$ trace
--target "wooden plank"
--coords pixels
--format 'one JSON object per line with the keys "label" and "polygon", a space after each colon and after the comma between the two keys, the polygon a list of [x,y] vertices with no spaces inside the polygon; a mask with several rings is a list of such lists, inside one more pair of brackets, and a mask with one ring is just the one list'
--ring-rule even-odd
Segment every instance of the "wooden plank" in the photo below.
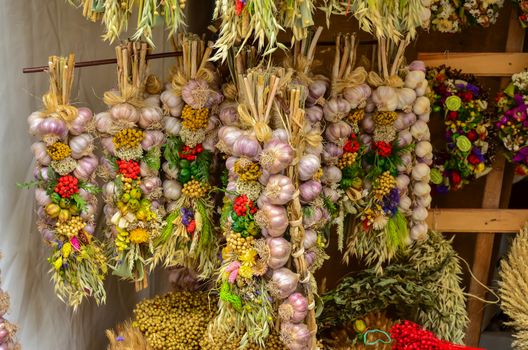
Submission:
{"label": "wooden plank", "polygon": [[438,66],[443,64],[461,70],[465,73],[469,73],[478,76],[509,77],[513,74],[522,71],[528,67],[528,53],[514,53],[508,52],[486,53],[455,53],[446,51],[442,53],[418,53],[418,59],[424,61],[427,66]]}
{"label": "wooden plank", "polygon": [[[493,254],[494,233],[483,232],[477,234],[474,251],[475,253],[472,268],[473,273],[476,279],[487,284],[489,274],[492,252]],[[496,161],[492,171],[487,175],[483,198],[482,207],[486,209],[498,209],[500,203],[502,182],[503,178],[505,163],[505,158],[501,155]],[[468,303],[468,313],[470,320],[465,341],[468,346],[478,347],[480,339],[482,322],[484,311],[484,304],[479,300],[475,298],[469,298]],[[471,280],[469,293],[483,299],[486,297],[486,289],[474,280]]]}
{"label": "wooden plank", "polygon": [[473,233],[477,232],[488,233],[511,233],[518,232],[528,220],[528,210],[504,209],[433,209],[429,211],[427,222],[430,228],[439,232],[448,233]]}

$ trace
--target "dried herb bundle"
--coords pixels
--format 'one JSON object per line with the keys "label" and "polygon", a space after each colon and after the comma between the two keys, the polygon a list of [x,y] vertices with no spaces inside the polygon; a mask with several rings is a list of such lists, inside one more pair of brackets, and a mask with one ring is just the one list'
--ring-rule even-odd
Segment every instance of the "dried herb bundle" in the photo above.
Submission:
{"label": "dried herb bundle", "polygon": [[325,329],[341,326],[375,311],[386,310],[392,311],[398,317],[414,320],[436,334],[442,339],[457,343],[462,342],[466,325],[468,320],[465,308],[465,298],[459,284],[461,271],[457,255],[451,245],[451,241],[444,239],[442,235],[431,231],[428,241],[415,243],[404,256],[400,256],[395,262],[385,267],[383,274],[379,275],[375,269],[364,270],[352,276],[344,278],[337,288],[322,296],[325,307],[319,319],[320,329]]}
{"label": "dried herb bundle", "polygon": [[500,280],[499,284],[500,288],[501,304],[503,311],[513,320],[507,323],[515,329],[514,337],[515,339],[512,344],[515,349],[526,349],[528,346],[528,301],[526,297],[528,293],[528,264],[527,260],[528,254],[528,226],[525,227],[517,236],[506,259],[501,262]]}

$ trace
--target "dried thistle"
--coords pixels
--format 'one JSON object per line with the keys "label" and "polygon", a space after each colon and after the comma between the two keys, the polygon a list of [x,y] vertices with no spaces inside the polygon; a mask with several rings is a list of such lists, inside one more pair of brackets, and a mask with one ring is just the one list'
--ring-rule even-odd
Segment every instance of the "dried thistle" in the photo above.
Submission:
{"label": "dried thistle", "polygon": [[513,242],[507,257],[501,262],[500,281],[499,283],[502,309],[512,319],[507,324],[513,327],[515,331],[514,336],[515,339],[512,344],[515,349],[524,349],[528,348],[528,301],[526,297],[528,293],[528,224],[519,233]]}

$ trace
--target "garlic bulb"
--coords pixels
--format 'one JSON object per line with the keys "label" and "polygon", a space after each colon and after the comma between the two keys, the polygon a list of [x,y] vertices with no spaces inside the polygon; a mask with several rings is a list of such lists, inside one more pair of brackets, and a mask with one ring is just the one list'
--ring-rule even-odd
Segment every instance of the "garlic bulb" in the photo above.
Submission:
{"label": "garlic bulb", "polygon": [[[179,117],[183,108],[184,102],[183,104],[183,99],[170,90],[165,90],[160,96],[160,98],[163,104],[167,109],[171,110],[171,115],[174,117]],[[177,112],[174,114],[172,114],[172,111]],[[179,109],[179,114],[178,112]]]}
{"label": "garlic bulb", "polygon": [[229,126],[232,125],[236,125],[239,121],[237,107],[237,103],[233,101],[226,101],[221,104],[219,108],[219,118],[223,125]]}
{"label": "garlic bulb", "polygon": [[243,134],[241,130],[235,127],[225,126],[220,128],[218,132],[219,144],[217,145],[222,152],[227,153],[232,153],[232,148],[234,144]]}
{"label": "garlic bulb", "polygon": [[139,122],[139,126],[144,129],[150,128],[149,127],[161,122],[162,117],[162,113],[160,108],[156,107],[145,107],[140,110]]}
{"label": "garlic bulb", "polygon": [[306,298],[300,293],[297,292],[290,295],[286,301],[280,305],[279,310],[279,316],[283,322],[299,323],[304,320],[307,314],[308,310],[308,303]]}
{"label": "garlic bulb", "polygon": [[286,176],[282,175],[273,175],[269,177],[264,193],[264,194],[268,199],[269,203],[277,205],[284,205],[288,203],[293,197],[296,191],[296,190],[290,178]]}
{"label": "garlic bulb", "polygon": [[342,173],[340,169],[336,166],[332,165],[333,166],[328,166],[323,168],[323,175],[321,179],[323,183],[328,184],[336,184],[340,182],[342,178]]}
{"label": "garlic bulb", "polygon": [[410,183],[410,179],[407,175],[403,174],[399,174],[396,178],[395,180],[396,182],[396,186],[400,191],[401,192],[405,192]]}
{"label": "garlic bulb", "polygon": [[331,99],[325,103],[323,110],[324,117],[327,121],[335,123],[341,120],[347,116],[351,109],[350,103],[347,100],[340,96]]}
{"label": "garlic bulb", "polygon": [[112,137],[104,137],[100,139],[101,143],[105,150],[109,152],[111,155],[115,155],[115,146],[113,142]]}
{"label": "garlic bulb", "polygon": [[318,198],[322,191],[322,186],[320,182],[315,180],[311,180],[303,183],[299,186],[299,190],[301,203],[308,203],[312,202],[317,198]]}
{"label": "garlic bulb", "polygon": [[37,135],[38,131],[38,125],[45,119],[45,115],[42,112],[38,111],[37,112],[33,112],[27,119],[27,120],[29,127],[29,133],[32,135]]}
{"label": "garlic bulb", "polygon": [[427,231],[428,233],[428,228],[426,224],[422,223],[421,223],[412,227],[410,233],[411,238],[416,241],[422,241],[426,240],[428,236]]}
{"label": "garlic bulb", "polygon": [[37,129],[38,133],[45,141],[49,138],[51,140],[50,144],[54,142],[58,139],[65,139],[68,133],[68,130],[64,122],[61,120],[50,117],[41,121],[38,125]]}
{"label": "garlic bulb", "polygon": [[287,228],[289,223],[288,218],[287,212],[285,208],[286,207],[269,204],[264,204],[260,209],[255,216],[255,220],[262,229],[264,235],[266,234],[272,237],[279,237],[283,235]]}
{"label": "garlic bulb", "polygon": [[431,111],[430,102],[429,98],[428,98],[424,96],[419,96],[416,100],[413,106],[413,112],[417,115],[419,115],[427,113]]}
{"label": "garlic bulb", "polygon": [[327,140],[334,143],[339,145],[344,143],[348,138],[352,132],[351,126],[347,123],[343,121],[331,124],[326,128],[325,133]]}
{"label": "garlic bulb", "polygon": [[170,179],[176,179],[178,175],[178,169],[175,167],[171,167],[171,166],[168,162],[164,162],[162,165],[163,172],[167,178],[168,177]]}
{"label": "garlic bulb", "polygon": [[45,166],[49,165],[51,163],[51,159],[47,152],[47,148],[44,142],[36,142],[32,144],[31,149],[38,164]]}
{"label": "garlic bulb", "polygon": [[315,246],[317,243],[318,236],[316,231],[315,230],[307,229],[306,231],[305,229],[305,234],[303,244],[305,250],[309,249]]}
{"label": "garlic bulb", "polygon": [[429,141],[430,139],[430,132],[427,123],[421,120],[417,120],[412,126],[411,129],[411,133],[416,140],[421,141]]}
{"label": "garlic bulb", "polygon": [[420,182],[422,181],[414,183],[413,191],[414,195],[420,197],[428,195],[431,191],[431,189],[430,185],[426,182]]}
{"label": "garlic bulb", "polygon": [[328,187],[324,187],[323,190],[324,197],[333,202],[338,202],[340,199],[340,195],[335,189]]}
{"label": "garlic bulb", "polygon": [[[424,62],[423,61],[415,60],[410,63],[408,67],[410,72],[415,71],[420,71],[424,73],[426,72],[426,67]],[[422,0],[422,5],[426,6],[426,7],[430,6],[432,1],[430,0]],[[425,79],[425,73],[423,76],[423,79]]]}
{"label": "garlic bulb", "polygon": [[380,86],[373,92],[371,97],[373,101],[376,105],[378,111],[395,111],[398,106],[398,97],[395,89],[391,87],[387,86]]}
{"label": "garlic bulb", "polygon": [[374,125],[375,127],[374,121],[371,115],[365,115],[361,123],[361,125],[365,132],[370,133],[372,133],[374,130]]}
{"label": "garlic bulb", "polygon": [[146,178],[142,179],[142,181],[140,185],[140,187],[143,192],[143,194],[148,195],[152,193],[155,190],[161,187],[162,185],[161,179],[158,177],[148,177],[150,178]]}
{"label": "garlic bulb", "polygon": [[233,154],[239,157],[246,157],[252,160],[257,160],[262,150],[261,146],[259,142],[255,136],[245,135],[241,135],[233,144],[232,151],[233,149]]}
{"label": "garlic bulb", "polygon": [[276,139],[284,142],[288,142],[289,138],[288,132],[284,129],[281,128],[273,130],[272,135],[272,139]]}
{"label": "garlic bulb", "polygon": [[428,210],[423,207],[417,207],[413,209],[412,215],[412,219],[416,221],[423,221],[427,218],[428,214]]}
{"label": "garlic bulb", "polygon": [[72,121],[70,126],[69,129],[71,134],[74,135],[79,135],[85,132],[87,127],[89,123],[92,119],[93,115],[92,111],[88,108],[84,107],[82,107],[78,109],[78,114],[76,118]]}
{"label": "garlic bulb", "polygon": [[322,155],[323,160],[327,163],[335,163],[343,153],[343,148],[333,143],[325,143]]}
{"label": "garlic bulb", "polygon": [[413,103],[416,99],[416,94],[414,90],[409,88],[401,88],[396,90],[398,101],[397,109],[399,109],[407,113],[411,112],[413,107]]}
{"label": "garlic bulb", "polygon": [[140,115],[139,111],[133,106],[127,103],[121,103],[111,107],[110,114],[113,120],[120,121],[125,121],[131,123],[136,123],[139,121]]}
{"label": "garlic bulb", "polygon": [[271,279],[274,289],[274,293],[281,299],[285,299],[295,291],[297,287],[299,280],[299,275],[286,268],[282,267],[273,271]]}
{"label": "garlic bulb", "polygon": [[74,159],[79,159],[84,156],[93,153],[93,137],[89,134],[85,133],[74,137],[70,139],[69,144],[72,152],[71,155]]}
{"label": "garlic bulb", "polygon": [[306,101],[308,106],[311,106],[315,104],[320,99],[324,97],[329,87],[329,83],[327,79],[325,77],[321,77],[321,79],[316,79],[309,85],[308,90],[308,95]]}
{"label": "garlic bulb", "polygon": [[81,180],[85,181],[89,180],[96,170],[99,163],[97,157],[90,155],[91,156],[86,156],[82,158],[77,161],[77,166],[73,172],[74,176]]}
{"label": "garlic bulb", "polygon": [[265,144],[261,154],[260,155],[260,163],[263,169],[267,170],[269,173],[274,174],[278,173],[282,171],[288,167],[292,161],[294,157],[294,151],[290,145],[286,142],[278,139],[273,138]]}
{"label": "garlic bulb", "polygon": [[415,150],[416,156],[420,158],[426,157],[427,155],[432,153],[432,146],[430,142],[426,141],[421,141],[417,143]]}
{"label": "garlic bulb", "polygon": [[409,145],[412,141],[412,135],[410,131],[407,130],[403,130],[398,133],[398,137],[397,141],[399,146],[402,147]]}
{"label": "garlic bulb", "polygon": [[47,194],[45,190],[41,188],[36,188],[35,191],[35,197],[37,204],[41,206],[45,206],[51,203],[51,199]]}
{"label": "garlic bulb", "polygon": [[110,133],[113,121],[109,112],[103,112],[98,114],[95,117],[95,126],[97,130],[101,133],[106,134]]}
{"label": "garlic bulb", "polygon": [[406,75],[404,84],[406,88],[415,89],[425,80],[425,72],[420,70],[414,70],[407,73],[409,74]]}
{"label": "garlic bulb", "polygon": [[372,92],[371,88],[366,84],[361,84],[359,85],[345,88],[343,91],[343,97],[351,104],[351,109],[362,108],[366,105],[366,101],[370,96]]}
{"label": "garlic bulb", "polygon": [[308,154],[301,157],[299,161],[298,167],[299,179],[302,181],[306,181],[312,178],[317,172],[321,167],[320,158],[314,155]]}
{"label": "garlic bulb", "polygon": [[165,180],[163,183],[163,191],[164,197],[168,199],[169,200],[174,201],[180,198],[182,188],[180,183],[176,181],[172,180]]}
{"label": "garlic bulb", "polygon": [[403,210],[404,211],[408,211],[410,208],[412,204],[411,198],[406,195],[404,195],[400,197],[399,208]]}
{"label": "garlic bulb", "polygon": [[144,137],[141,143],[142,148],[147,151],[148,151],[153,148],[160,147],[165,141],[165,136],[163,132],[156,130],[149,130],[144,133]]}
{"label": "garlic bulb", "polygon": [[418,163],[413,167],[412,172],[412,176],[414,180],[419,181],[428,182],[430,177],[430,167],[423,163]]}
{"label": "garlic bulb", "polygon": [[324,109],[319,106],[315,105],[316,106],[309,107],[305,109],[305,116],[308,121],[313,124],[321,121],[323,117],[323,110]]}
{"label": "garlic bulb", "polygon": [[287,323],[285,322],[281,324],[281,338],[285,340],[284,345],[290,350],[307,350],[309,342],[311,336],[308,328],[305,324],[299,323],[300,324]]}
{"label": "garlic bulb", "polygon": [[284,266],[290,258],[291,250],[291,244],[285,239],[281,237],[275,238],[268,238],[266,241],[269,251],[269,256],[267,264],[270,268],[275,270],[280,268]]}

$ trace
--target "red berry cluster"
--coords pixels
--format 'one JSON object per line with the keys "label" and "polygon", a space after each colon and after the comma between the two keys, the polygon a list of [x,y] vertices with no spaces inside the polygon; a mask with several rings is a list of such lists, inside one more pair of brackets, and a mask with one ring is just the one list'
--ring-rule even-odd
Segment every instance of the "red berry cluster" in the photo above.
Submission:
{"label": "red berry cluster", "polygon": [[194,161],[195,160],[197,155],[204,151],[202,144],[198,144],[194,147],[184,146],[181,152],[178,152],[178,154],[180,159],[185,159],[190,161]]}
{"label": "red berry cluster", "polygon": [[389,143],[383,141],[379,141],[374,143],[374,147],[378,154],[379,155],[382,157],[387,157],[391,155],[392,151],[392,145]]}
{"label": "red berry cluster", "polygon": [[458,94],[462,101],[466,102],[470,102],[473,98],[474,96],[472,92],[470,91],[463,91],[465,92],[461,92]]}
{"label": "red berry cluster", "polygon": [[344,152],[354,153],[358,151],[360,147],[356,134],[353,133],[350,137],[345,144],[343,148]]}
{"label": "red berry cluster", "polygon": [[140,167],[138,162],[131,160],[125,161],[127,160],[117,160],[117,164],[119,169],[119,173],[128,178],[135,179],[139,178],[140,172]]}
{"label": "red berry cluster", "polygon": [[258,211],[252,200],[249,200],[246,195],[240,195],[234,200],[233,209],[237,215],[238,216],[246,216],[248,209],[250,214],[254,214]]}
{"label": "red berry cluster", "polygon": [[78,179],[70,175],[66,175],[59,178],[58,182],[55,188],[55,192],[59,194],[62,198],[68,198],[72,196],[74,194],[79,192],[78,183]]}

